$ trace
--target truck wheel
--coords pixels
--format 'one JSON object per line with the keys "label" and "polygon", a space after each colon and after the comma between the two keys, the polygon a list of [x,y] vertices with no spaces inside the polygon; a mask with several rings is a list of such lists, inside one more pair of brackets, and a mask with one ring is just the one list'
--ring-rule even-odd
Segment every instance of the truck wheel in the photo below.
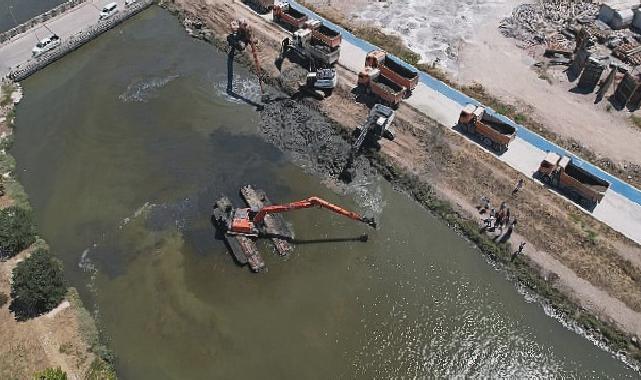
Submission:
{"label": "truck wheel", "polygon": [[539,173],[537,173],[541,178],[542,182],[547,185],[551,185],[551,178],[547,175],[543,175]]}

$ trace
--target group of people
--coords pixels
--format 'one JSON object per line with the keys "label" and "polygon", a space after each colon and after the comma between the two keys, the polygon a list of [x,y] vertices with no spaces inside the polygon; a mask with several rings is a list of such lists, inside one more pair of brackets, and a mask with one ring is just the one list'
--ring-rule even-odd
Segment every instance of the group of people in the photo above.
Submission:
{"label": "group of people", "polygon": [[[500,206],[498,211],[492,207],[491,201],[487,196],[482,196],[480,199],[479,214],[488,214],[483,220],[484,227],[493,232],[498,230],[499,236],[503,234],[504,227],[507,227],[507,232],[503,238],[506,242],[509,239],[514,229],[517,225],[517,219],[510,214],[510,209],[505,201],[501,202]],[[525,180],[521,178],[518,181],[512,193],[513,198],[516,194],[523,189]],[[522,242],[513,254],[511,259],[514,260],[518,255],[522,253],[526,243]]]}
{"label": "group of people", "polygon": [[498,211],[494,208],[491,207],[491,202],[488,197],[483,196],[481,199],[480,213],[484,214],[489,211],[488,217],[483,220],[485,227],[493,231],[498,229],[501,234],[503,233],[503,228],[507,226],[510,233],[517,224],[516,217],[512,218],[509,207],[508,207],[506,202],[502,202]]}

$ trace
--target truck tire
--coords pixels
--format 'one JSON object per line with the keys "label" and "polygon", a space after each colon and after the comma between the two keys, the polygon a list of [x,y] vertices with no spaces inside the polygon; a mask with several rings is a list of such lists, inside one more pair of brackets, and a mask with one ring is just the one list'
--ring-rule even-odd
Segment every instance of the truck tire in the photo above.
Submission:
{"label": "truck tire", "polygon": [[552,182],[550,176],[541,174],[540,172],[537,172],[538,176],[540,176],[543,183],[550,186],[552,185]]}

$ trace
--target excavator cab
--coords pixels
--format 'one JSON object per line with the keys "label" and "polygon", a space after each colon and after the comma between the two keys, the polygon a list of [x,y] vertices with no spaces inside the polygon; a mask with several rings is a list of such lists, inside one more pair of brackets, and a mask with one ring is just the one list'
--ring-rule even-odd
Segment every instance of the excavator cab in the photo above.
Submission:
{"label": "excavator cab", "polygon": [[245,208],[238,208],[234,210],[234,211],[229,232],[241,234],[246,235],[257,235],[255,228],[250,216],[251,209]]}

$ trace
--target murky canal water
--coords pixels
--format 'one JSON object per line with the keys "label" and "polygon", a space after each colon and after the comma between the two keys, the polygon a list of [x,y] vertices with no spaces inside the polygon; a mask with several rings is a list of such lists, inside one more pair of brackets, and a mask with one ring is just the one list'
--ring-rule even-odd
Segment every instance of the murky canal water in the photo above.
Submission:
{"label": "murky canal water", "polygon": [[[336,378],[409,376],[614,377],[635,376],[623,364],[545,315],[537,304],[527,303],[503,274],[493,269],[470,245],[383,181],[373,181],[356,196],[339,195],[297,167],[258,134],[256,110],[226,97],[225,57],[209,46],[186,36],[174,17],[155,7],[25,81],[25,97],[18,109],[16,144],[13,151],[19,164],[18,174],[32,200],[42,234],[65,263],[70,280],[94,308],[118,358],[117,369],[123,379],[297,378]],[[209,220],[212,202],[223,193],[237,197],[238,188],[248,182],[267,190],[275,201],[289,201],[315,194],[359,211],[375,212],[380,222],[377,232],[316,209],[287,214],[301,240],[347,237],[370,231],[370,242],[299,244],[294,255],[285,260],[269,254],[270,246],[262,246],[270,271],[257,276],[234,264],[223,243],[215,239]],[[237,91],[248,97],[257,97],[255,79],[239,68]]]}
{"label": "murky canal water", "polygon": [[43,13],[51,9],[64,2],[64,0],[0,0],[0,32],[3,32],[12,28],[28,20],[33,17]]}

